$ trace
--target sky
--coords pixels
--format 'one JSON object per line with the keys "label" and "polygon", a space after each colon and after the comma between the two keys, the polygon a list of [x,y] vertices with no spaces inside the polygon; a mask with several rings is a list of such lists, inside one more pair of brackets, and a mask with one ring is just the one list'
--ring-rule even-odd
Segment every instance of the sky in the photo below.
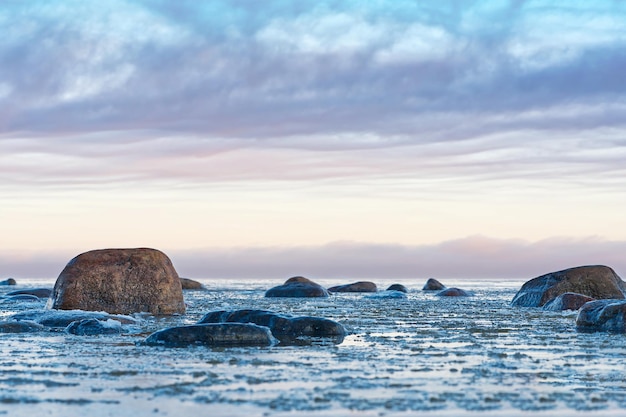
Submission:
{"label": "sky", "polygon": [[204,278],[287,278],[294,275],[339,279],[528,278],[578,265],[606,264],[626,277],[626,1],[496,1],[444,0],[300,1],[88,0],[4,0],[0,8],[0,277],[55,278],[71,258],[87,250],[120,247],[153,247],[167,253],[181,276]]}

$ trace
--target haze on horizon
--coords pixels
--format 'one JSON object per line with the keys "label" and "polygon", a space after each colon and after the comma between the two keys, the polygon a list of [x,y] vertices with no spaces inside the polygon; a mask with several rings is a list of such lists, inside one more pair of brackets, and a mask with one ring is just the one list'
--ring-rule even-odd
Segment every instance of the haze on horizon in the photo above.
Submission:
{"label": "haze on horizon", "polygon": [[153,247],[168,253],[180,275],[207,278],[308,276],[354,278],[528,278],[558,269],[585,264],[607,264],[626,277],[626,96],[626,2],[613,1],[372,1],[180,1],[114,0],[105,2],[69,0],[55,1],[1,2],[0,8],[0,277],[55,277],[71,257],[88,250],[109,247]]}

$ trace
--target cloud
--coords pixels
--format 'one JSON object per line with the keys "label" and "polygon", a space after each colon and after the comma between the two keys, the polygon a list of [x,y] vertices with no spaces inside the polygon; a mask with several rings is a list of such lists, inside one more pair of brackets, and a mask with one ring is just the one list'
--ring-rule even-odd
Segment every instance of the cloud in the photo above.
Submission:
{"label": "cloud", "polygon": [[[460,120],[474,127],[463,134],[470,139],[494,131],[516,130],[522,122],[526,129],[548,130],[568,125],[623,126],[624,116],[622,70],[626,61],[624,29],[626,6],[618,2],[585,3],[507,2],[439,2],[435,5],[400,1],[391,5],[357,2],[302,2],[292,7],[272,1],[260,5],[249,2],[132,2],[119,0],[106,3],[77,1],[13,3],[0,8],[0,20],[12,23],[0,42],[0,106],[11,108],[0,117],[0,129],[5,132],[35,131],[44,136],[72,132],[153,130],[237,139],[295,138],[308,135],[363,134],[408,136],[411,142],[442,140]],[[518,113],[534,113],[542,117],[516,119]],[[584,112],[589,105],[601,111]],[[609,107],[610,118],[601,110]]]}
{"label": "cloud", "polygon": [[[534,242],[517,239],[498,239],[481,236],[471,236],[465,238],[447,241],[436,244],[415,246],[350,242],[337,242],[318,246],[210,248],[199,250],[166,250],[180,275],[189,277],[230,279],[243,278],[260,278],[285,279],[294,275],[304,275],[312,278],[346,280],[367,279],[376,280],[415,279],[417,284],[430,277],[444,279],[529,279],[545,273],[581,265],[603,264],[614,268],[619,275],[626,278],[626,263],[623,257],[626,246],[625,241],[611,241],[592,237],[584,238],[552,238]],[[0,274],[20,278],[54,278],[59,274],[66,262],[78,254],[65,252],[47,253],[16,253],[0,255]]]}

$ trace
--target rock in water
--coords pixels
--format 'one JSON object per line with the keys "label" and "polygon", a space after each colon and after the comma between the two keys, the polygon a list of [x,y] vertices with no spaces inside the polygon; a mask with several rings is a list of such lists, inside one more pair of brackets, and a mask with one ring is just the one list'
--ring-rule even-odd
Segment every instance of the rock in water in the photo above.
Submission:
{"label": "rock in water", "polygon": [[145,345],[151,345],[171,347],[183,347],[193,345],[202,345],[216,347],[257,346],[269,346],[275,343],[269,328],[252,324],[230,323],[224,323],[222,324],[200,324],[168,328],[156,332],[150,335],[145,341]]}
{"label": "rock in water", "polygon": [[623,291],[626,285],[612,269],[606,266],[597,265],[595,266],[584,266],[572,268],[543,275],[526,282],[517,293],[511,302],[512,306],[529,307],[540,307],[560,295],[568,292],[580,294],[596,299],[624,299]]}
{"label": "rock in water", "polygon": [[471,294],[464,290],[457,288],[447,288],[435,294],[438,296],[447,297],[466,297],[471,295]]}
{"label": "rock in water", "polygon": [[181,314],[185,312],[185,307],[180,280],[169,258],[159,250],[144,248],[136,249],[112,249],[96,250],[84,253],[71,260],[60,274],[55,284],[49,305],[53,309],[71,310],[104,311],[114,314],[127,314],[143,312],[159,315]]}
{"label": "rock in water", "polygon": [[423,288],[424,291],[440,291],[446,288],[447,287],[437,280],[433,278],[429,278],[425,284]]}
{"label": "rock in water", "polygon": [[230,322],[243,323],[251,323],[269,328],[273,336],[279,340],[282,344],[309,344],[315,341],[329,341],[333,343],[338,344],[342,342],[346,333],[344,327],[339,323],[328,319],[306,316],[294,317],[265,310],[236,310],[234,311],[214,311],[206,314],[199,322],[199,324],[212,323],[226,323]]}
{"label": "rock in water", "polygon": [[48,288],[28,288],[30,289],[25,289],[12,291],[6,294],[6,296],[29,295],[31,295],[40,298],[49,298],[52,292],[52,290]]}
{"label": "rock in water", "polygon": [[543,310],[550,311],[577,310],[587,303],[587,302],[594,301],[594,299],[581,294],[571,293],[565,293],[560,295],[554,299],[548,302],[543,306]]}
{"label": "rock in water", "polygon": [[582,331],[602,331],[623,333],[626,332],[626,301],[622,299],[604,299],[589,302],[585,304],[580,308],[576,321],[577,330]]}
{"label": "rock in water", "polygon": [[4,286],[9,285],[16,285],[17,283],[15,279],[13,278],[8,278],[0,282],[0,285]]}
{"label": "rock in water", "polygon": [[392,284],[385,290],[388,291],[399,291],[404,293],[408,293],[408,288],[401,284]]}
{"label": "rock in water", "polygon": [[328,291],[320,285],[306,278],[299,276],[290,278],[282,285],[271,288],[265,292],[265,297],[328,297],[329,295]]}
{"label": "rock in water", "polygon": [[377,287],[375,283],[366,281],[360,281],[354,283],[336,286],[328,288],[328,291],[332,293],[335,292],[365,292],[369,293],[373,292],[377,292]]}
{"label": "rock in water", "polygon": [[92,318],[90,319],[84,319],[79,321],[75,321],[68,325],[65,330],[67,333],[84,336],[118,334],[122,332],[121,322],[111,319],[104,321]]}
{"label": "rock in water", "polygon": [[191,279],[185,278],[180,278],[181,283],[183,291],[184,290],[201,290],[205,289],[205,288],[202,283],[199,282]]}

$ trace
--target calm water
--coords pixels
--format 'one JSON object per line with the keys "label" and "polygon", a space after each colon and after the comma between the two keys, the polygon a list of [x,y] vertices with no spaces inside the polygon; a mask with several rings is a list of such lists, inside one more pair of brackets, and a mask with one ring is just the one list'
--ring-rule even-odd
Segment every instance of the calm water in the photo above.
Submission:
{"label": "calm water", "polygon": [[[554,313],[531,309],[512,309],[508,304],[523,282],[463,281],[444,283],[474,291],[475,297],[442,299],[420,290],[424,282],[399,281],[411,289],[407,299],[373,299],[363,294],[335,295],[328,299],[264,299],[264,290],[283,281],[203,281],[209,291],[184,292],[189,312],[184,316],[165,319],[144,318],[141,324],[115,336],[77,336],[51,331],[32,334],[0,334],[0,415],[21,416],[113,416],[181,416],[185,415],[238,416],[327,416],[502,415],[626,415],[626,339],[625,335],[576,333],[574,312]],[[202,346],[177,349],[137,345],[153,330],[175,325],[194,323],[210,310],[256,308],[299,315],[313,315],[337,320],[346,326],[350,333],[342,344],[290,347],[210,349]],[[44,303],[10,302],[3,300],[0,315],[5,318],[16,312],[44,308]],[[27,286],[53,286],[53,282],[21,282],[17,289]],[[0,286],[0,295],[17,288]],[[346,282],[319,280],[324,286]],[[391,284],[379,280],[379,288]]]}

